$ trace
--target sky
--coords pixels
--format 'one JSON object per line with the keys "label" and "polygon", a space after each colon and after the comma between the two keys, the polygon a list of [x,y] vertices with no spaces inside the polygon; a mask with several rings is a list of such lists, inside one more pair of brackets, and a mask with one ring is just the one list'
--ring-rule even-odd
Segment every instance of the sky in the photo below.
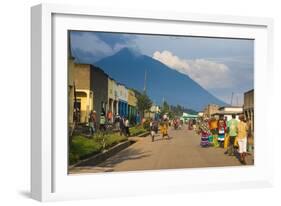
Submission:
{"label": "sky", "polygon": [[149,35],[137,34],[114,33],[98,32],[91,32],[71,31],[71,40],[72,54],[81,62],[86,63],[95,62],[109,56],[113,55],[117,52],[126,47],[134,50],[140,53],[151,57],[159,61],[182,74],[187,75],[199,84],[205,89],[218,98],[229,104],[231,103],[231,97],[233,92],[232,105],[243,105],[243,92],[253,89],[254,85],[253,79],[254,71],[254,40],[242,39],[211,38],[205,37]]}

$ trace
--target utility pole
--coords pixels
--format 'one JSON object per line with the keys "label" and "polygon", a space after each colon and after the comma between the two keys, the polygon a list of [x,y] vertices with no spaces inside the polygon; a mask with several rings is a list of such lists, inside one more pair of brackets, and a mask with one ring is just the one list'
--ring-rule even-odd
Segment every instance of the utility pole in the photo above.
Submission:
{"label": "utility pole", "polygon": [[146,93],[146,88],[147,74],[147,70],[145,68],[144,81],[144,93]]}
{"label": "utility pole", "polygon": [[232,92],[231,99],[231,103],[230,103],[232,107],[233,99],[234,92]]}

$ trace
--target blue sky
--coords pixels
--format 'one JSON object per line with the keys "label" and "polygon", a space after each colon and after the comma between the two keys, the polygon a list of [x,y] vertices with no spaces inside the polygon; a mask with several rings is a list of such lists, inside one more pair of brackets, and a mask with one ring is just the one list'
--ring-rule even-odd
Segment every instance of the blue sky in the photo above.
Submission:
{"label": "blue sky", "polygon": [[243,93],[253,88],[254,60],[254,40],[197,37],[170,36],[150,35],[125,34],[119,33],[91,32],[84,32],[72,31],[71,36],[72,53],[80,62],[87,63],[93,63],[103,58],[114,54],[126,46],[140,53],[151,57],[167,65],[172,69],[176,70],[190,77],[204,88],[214,95],[227,103],[230,103],[232,91],[234,95],[233,103],[240,105],[243,103]]}

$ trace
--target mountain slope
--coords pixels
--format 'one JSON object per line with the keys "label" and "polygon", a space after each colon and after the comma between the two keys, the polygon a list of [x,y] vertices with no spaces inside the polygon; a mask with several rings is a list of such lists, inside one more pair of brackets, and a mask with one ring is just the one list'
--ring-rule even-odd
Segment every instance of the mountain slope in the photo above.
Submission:
{"label": "mountain slope", "polygon": [[142,55],[128,49],[124,48],[114,55],[105,58],[93,64],[103,69],[106,73],[117,81],[124,84],[128,87],[138,89],[136,90],[142,91],[144,87],[144,77],[146,72],[147,76],[146,85],[146,89],[147,93],[153,101],[159,104],[165,99],[170,104],[177,105],[177,104],[199,111],[203,109],[208,104],[212,103],[220,105],[226,105],[226,104],[211,94],[190,78],[170,68],[158,61],[148,56]]}

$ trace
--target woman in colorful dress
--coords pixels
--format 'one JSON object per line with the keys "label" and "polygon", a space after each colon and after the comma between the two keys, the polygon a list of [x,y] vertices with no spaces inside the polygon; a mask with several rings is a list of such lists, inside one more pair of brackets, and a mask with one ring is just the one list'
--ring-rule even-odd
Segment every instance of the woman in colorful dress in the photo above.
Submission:
{"label": "woman in colorful dress", "polygon": [[218,142],[221,148],[222,146],[223,148],[224,144],[226,129],[226,123],[223,117],[223,116],[222,114],[219,118],[218,123]]}
{"label": "woman in colorful dress", "polygon": [[214,117],[212,117],[209,122],[209,127],[212,137],[213,142],[212,142],[214,147],[219,147],[218,138],[218,122],[216,118]]}
{"label": "woman in colorful dress", "polygon": [[163,119],[163,120],[161,124],[161,130],[162,138],[164,139],[165,136],[167,136],[169,140],[168,129],[169,125],[169,121],[167,115],[165,116],[164,114]]}
{"label": "woman in colorful dress", "polygon": [[205,119],[201,121],[200,120],[199,127],[199,132],[201,136],[201,140],[200,145],[203,147],[208,147],[209,145],[209,140],[210,132],[208,123],[208,119],[207,118]]}
{"label": "woman in colorful dress", "polygon": [[237,136],[237,140],[239,147],[240,161],[242,164],[246,164],[246,160],[245,162],[247,151],[247,139],[248,127],[245,121],[245,119],[243,114],[242,113],[239,117],[240,122],[239,122],[237,127],[238,129]]}

